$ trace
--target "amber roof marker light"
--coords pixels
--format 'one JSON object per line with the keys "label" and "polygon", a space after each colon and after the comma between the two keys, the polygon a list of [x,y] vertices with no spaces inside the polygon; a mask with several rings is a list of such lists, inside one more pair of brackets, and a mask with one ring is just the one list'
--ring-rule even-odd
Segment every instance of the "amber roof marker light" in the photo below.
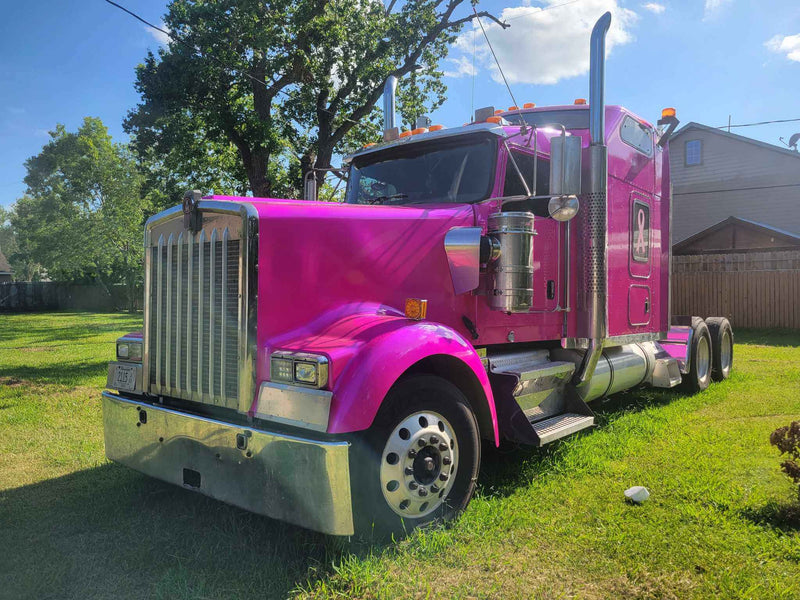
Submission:
{"label": "amber roof marker light", "polygon": [[662,109],[661,118],[657,123],[658,127],[667,126],[667,127],[663,132],[658,140],[658,146],[664,148],[668,142],[671,136],[679,124],[676,114],[676,109],[673,107],[667,107]]}
{"label": "amber roof marker light", "polygon": [[676,117],[676,109],[673,107],[662,108],[661,117],[663,119],[672,117]]}

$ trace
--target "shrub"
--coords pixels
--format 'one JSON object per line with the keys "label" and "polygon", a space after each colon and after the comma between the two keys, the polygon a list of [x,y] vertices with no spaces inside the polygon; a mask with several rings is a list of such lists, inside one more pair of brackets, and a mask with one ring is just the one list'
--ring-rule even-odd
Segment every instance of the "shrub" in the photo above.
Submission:
{"label": "shrub", "polygon": [[793,421],[789,426],[785,426],[778,429],[773,432],[770,437],[770,443],[778,448],[782,456],[785,454],[789,457],[781,463],[781,468],[798,486],[798,501],[800,501],[800,421]]}

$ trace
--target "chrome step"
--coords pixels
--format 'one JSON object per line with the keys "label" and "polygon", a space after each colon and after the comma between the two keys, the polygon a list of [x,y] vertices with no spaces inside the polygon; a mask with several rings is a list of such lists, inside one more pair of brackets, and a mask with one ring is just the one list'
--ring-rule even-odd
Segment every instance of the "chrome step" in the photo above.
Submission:
{"label": "chrome step", "polygon": [[512,353],[489,358],[490,373],[513,377],[515,382],[512,395],[529,418],[542,417],[542,411],[536,408],[546,401],[548,408],[543,412],[551,414],[565,410],[561,406],[564,385],[568,382],[575,369],[575,363],[568,361],[550,361],[548,349]]}
{"label": "chrome step", "polygon": [[539,439],[540,446],[546,444],[566,436],[583,429],[590,427],[594,424],[594,417],[575,413],[563,413],[544,420],[531,423],[532,426]]}

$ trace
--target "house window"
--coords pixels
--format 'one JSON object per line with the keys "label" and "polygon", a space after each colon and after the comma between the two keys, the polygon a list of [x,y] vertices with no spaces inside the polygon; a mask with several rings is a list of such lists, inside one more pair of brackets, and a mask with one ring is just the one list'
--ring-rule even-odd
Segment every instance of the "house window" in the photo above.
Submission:
{"label": "house window", "polygon": [[688,140],[685,145],[685,162],[687,166],[699,165],[702,164],[702,140]]}

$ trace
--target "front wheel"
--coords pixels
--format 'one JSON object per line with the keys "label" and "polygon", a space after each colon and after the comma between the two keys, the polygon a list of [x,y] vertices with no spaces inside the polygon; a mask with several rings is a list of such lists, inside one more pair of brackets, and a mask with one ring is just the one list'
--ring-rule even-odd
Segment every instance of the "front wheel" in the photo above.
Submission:
{"label": "front wheel", "polygon": [[429,522],[450,520],[466,508],[474,492],[480,463],[480,446],[477,422],[464,394],[448,381],[435,376],[421,375],[402,380],[390,391],[372,427],[355,441],[352,464],[354,514],[357,533],[363,537],[378,537],[406,533]]}

